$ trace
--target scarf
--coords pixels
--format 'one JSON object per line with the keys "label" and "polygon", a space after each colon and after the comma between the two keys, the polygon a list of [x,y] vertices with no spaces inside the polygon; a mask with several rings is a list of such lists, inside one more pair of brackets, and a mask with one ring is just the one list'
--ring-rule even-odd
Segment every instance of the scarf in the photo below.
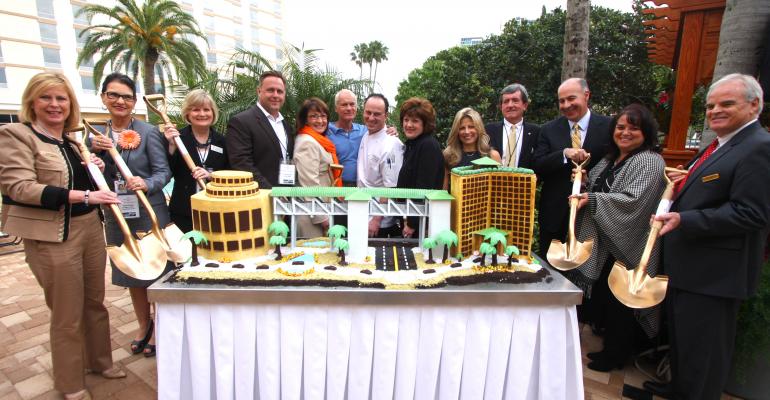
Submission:
{"label": "scarf", "polygon": [[[317,141],[322,147],[326,151],[331,155],[334,164],[339,164],[335,146],[333,142],[324,135],[317,132],[306,124],[299,132],[301,134],[307,134]],[[333,184],[339,187],[342,187],[342,180],[340,178],[342,173],[342,169],[332,169],[333,180]]]}

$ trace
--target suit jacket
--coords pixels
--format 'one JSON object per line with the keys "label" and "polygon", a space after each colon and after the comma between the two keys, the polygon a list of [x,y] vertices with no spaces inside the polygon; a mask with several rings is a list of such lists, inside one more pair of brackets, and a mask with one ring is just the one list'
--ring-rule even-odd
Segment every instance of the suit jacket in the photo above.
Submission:
{"label": "suit jacket", "polygon": [[[523,129],[521,150],[518,162],[519,167],[532,169],[534,164],[534,155],[538,140],[541,128],[539,125],[527,122],[525,118],[523,125]],[[485,129],[490,138],[490,145],[500,153],[501,157],[504,157],[503,150],[503,142],[508,139],[503,137],[504,125],[502,121],[490,123],[485,125]]]}
{"label": "suit jacket", "polygon": [[[252,172],[255,180],[261,188],[269,189],[278,185],[278,177],[282,157],[281,144],[266,115],[256,104],[255,106],[232,117],[228,123],[226,139],[227,152],[232,169]],[[293,131],[284,118],[283,124],[287,137],[287,157],[291,158],[294,144],[294,136]]]}
{"label": "suit jacket", "polygon": [[[177,150],[174,154],[168,157],[169,164],[174,180],[174,185],[169,206],[169,211],[175,214],[189,216],[191,213],[190,196],[196,193],[197,183],[193,178],[189,169],[183,159],[181,153]],[[224,169],[228,169],[228,161],[225,149],[225,138],[212,128],[210,132],[210,144],[221,149],[219,152],[210,148],[206,157],[206,167],[215,171]],[[193,135],[191,127],[188,126],[180,130],[180,138],[196,166],[201,166],[202,164],[196,145],[196,140]]]}
{"label": "suit jacket", "polygon": [[[770,186],[767,178],[770,174],[770,134],[763,130],[759,122],[755,122],[742,130],[715,152],[690,175],[674,201],[671,210],[679,213],[681,218],[680,225],[663,237],[664,253],[664,268],[670,279],[669,286],[701,294],[740,299],[744,299],[755,293],[763,257],[763,252],[770,227]],[[699,158],[700,153],[691,163]]]}
{"label": "suit jacket", "polygon": [[[534,169],[542,186],[539,207],[539,218],[540,227],[552,232],[559,232],[566,231],[566,218],[569,208],[567,198],[570,194],[572,184],[570,180],[573,165],[571,161],[564,162],[563,149],[571,147],[571,136],[568,120],[562,116],[547,123],[541,127],[534,158]],[[606,154],[611,136],[610,130],[611,118],[592,112],[583,146],[586,151],[590,153],[591,157],[587,170],[588,171],[602,159]]]}
{"label": "suit jacket", "polygon": [[53,242],[62,242],[67,240],[70,217],[70,205],[67,201],[60,205],[60,191],[69,188],[72,184],[70,175],[67,171],[72,170],[57,144],[44,136],[35,134],[29,126],[19,123],[13,123],[0,126],[0,146],[3,150],[3,160],[0,164],[0,188],[3,198],[0,227],[3,231],[25,239]]}

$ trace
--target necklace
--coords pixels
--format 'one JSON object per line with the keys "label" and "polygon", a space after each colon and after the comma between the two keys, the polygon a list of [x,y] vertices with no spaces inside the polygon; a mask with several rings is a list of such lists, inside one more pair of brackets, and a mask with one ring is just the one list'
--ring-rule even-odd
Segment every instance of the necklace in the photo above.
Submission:
{"label": "necklace", "polygon": [[58,138],[51,134],[48,130],[37,124],[32,124],[32,126],[36,131],[49,138],[50,139],[54,140],[60,144],[64,142],[63,138]]}

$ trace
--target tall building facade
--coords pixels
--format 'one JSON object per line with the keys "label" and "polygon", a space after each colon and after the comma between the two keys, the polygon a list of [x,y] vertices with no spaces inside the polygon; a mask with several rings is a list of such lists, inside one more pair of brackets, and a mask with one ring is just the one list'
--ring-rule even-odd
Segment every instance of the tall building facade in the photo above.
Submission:
{"label": "tall building facade", "polygon": [[[106,114],[93,81],[93,61],[78,67],[75,62],[85,40],[78,35],[90,25],[84,16],[74,17],[78,10],[85,4],[99,4],[110,7],[115,4],[115,0],[2,0],[0,4],[0,123],[16,122],[23,91],[31,76],[43,71],[54,71],[63,73],[71,82],[77,94],[84,117],[102,117]],[[281,63],[283,39],[283,0],[182,0],[177,3],[195,18],[208,43],[202,39],[195,39],[210,68],[216,69],[227,64],[237,47],[258,52],[273,63]],[[141,101],[136,103],[136,113],[146,114],[146,106]],[[138,90],[142,91],[141,82],[137,82]]]}

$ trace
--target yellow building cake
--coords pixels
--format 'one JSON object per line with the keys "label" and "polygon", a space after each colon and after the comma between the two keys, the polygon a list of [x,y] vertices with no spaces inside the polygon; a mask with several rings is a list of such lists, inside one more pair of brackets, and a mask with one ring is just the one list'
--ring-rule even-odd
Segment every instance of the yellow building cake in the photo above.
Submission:
{"label": "yellow building cake", "polygon": [[267,227],[272,219],[269,190],[260,190],[257,183],[253,180],[252,173],[243,171],[217,171],[212,173],[211,180],[206,186],[206,190],[195,194],[191,198],[193,228],[203,233],[208,240],[206,244],[202,243],[198,246],[201,255],[206,258],[216,260],[235,260],[264,255],[269,249]]}
{"label": "yellow building cake", "polygon": [[479,236],[492,227],[505,233],[509,244],[517,245],[521,256],[531,259],[531,245],[534,227],[535,207],[536,177],[533,171],[528,169],[500,167],[500,163],[486,157],[473,161],[474,165],[454,168],[451,172],[451,194],[455,199],[452,205],[452,229],[458,236],[457,252],[468,255],[479,248]]}

